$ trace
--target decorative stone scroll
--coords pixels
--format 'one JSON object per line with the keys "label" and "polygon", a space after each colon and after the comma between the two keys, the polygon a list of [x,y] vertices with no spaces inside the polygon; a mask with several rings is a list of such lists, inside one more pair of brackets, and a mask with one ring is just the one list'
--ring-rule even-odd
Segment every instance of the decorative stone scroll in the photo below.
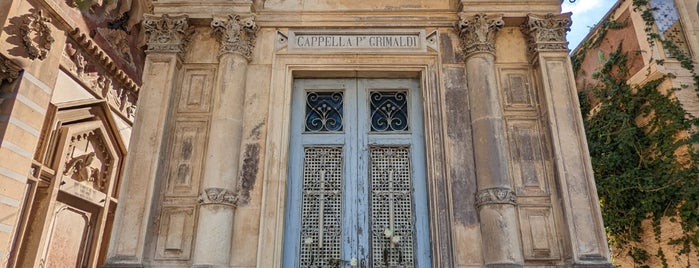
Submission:
{"label": "decorative stone scroll", "polygon": [[148,35],[147,48],[146,52],[155,52],[176,53],[181,57],[183,56],[185,49],[190,37],[193,32],[193,28],[189,28],[188,19],[188,15],[181,15],[170,17],[167,13],[160,16],[146,14],[143,23],[143,27]]}
{"label": "decorative stone scroll", "polygon": [[502,187],[497,187],[495,188],[490,188],[479,191],[476,195],[476,203],[477,207],[492,204],[508,204],[515,205],[517,200],[515,192],[508,188]]}
{"label": "decorative stone scroll", "polygon": [[485,52],[495,54],[495,34],[504,27],[504,22],[502,19],[502,15],[498,15],[491,19],[485,14],[475,14],[470,21],[465,12],[460,12],[459,15],[460,20],[455,26],[461,40],[461,48],[466,56],[467,57],[475,53]]}
{"label": "decorative stone scroll", "polygon": [[215,36],[221,44],[220,50],[219,54],[230,53],[238,53],[250,61],[255,44],[257,30],[258,28],[256,24],[254,15],[244,18],[238,15],[229,15],[227,19],[220,19],[214,18],[211,24]]}
{"label": "decorative stone scroll", "polygon": [[560,51],[568,53],[568,44],[566,40],[566,32],[570,31],[572,20],[570,19],[571,13],[567,13],[559,15],[549,14],[542,16],[539,15],[529,14],[525,23],[521,27],[522,32],[528,35],[529,43],[528,53],[532,57],[537,53],[541,51]]}
{"label": "decorative stone scroll", "polygon": [[33,60],[35,59],[44,60],[47,56],[51,48],[51,46],[55,40],[51,35],[52,34],[50,25],[51,19],[43,16],[41,10],[33,9],[30,14],[22,16],[22,22],[19,26],[19,32],[22,39],[22,43],[26,51],[29,58]]}
{"label": "decorative stone scroll", "polygon": [[198,201],[200,205],[216,204],[233,206],[234,207],[238,207],[239,203],[238,193],[228,189],[218,188],[206,188],[203,192],[199,194]]}

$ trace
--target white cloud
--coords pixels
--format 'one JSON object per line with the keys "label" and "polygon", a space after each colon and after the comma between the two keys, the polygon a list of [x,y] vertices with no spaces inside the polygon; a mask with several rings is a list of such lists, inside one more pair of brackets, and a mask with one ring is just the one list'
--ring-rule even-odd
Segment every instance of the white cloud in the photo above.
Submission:
{"label": "white cloud", "polygon": [[[588,11],[597,9],[601,4],[601,0],[576,0],[575,3],[571,3],[567,0],[565,0],[562,6],[563,12],[573,12],[573,14],[577,14],[584,13]],[[607,1],[612,1],[610,0],[604,0]]]}

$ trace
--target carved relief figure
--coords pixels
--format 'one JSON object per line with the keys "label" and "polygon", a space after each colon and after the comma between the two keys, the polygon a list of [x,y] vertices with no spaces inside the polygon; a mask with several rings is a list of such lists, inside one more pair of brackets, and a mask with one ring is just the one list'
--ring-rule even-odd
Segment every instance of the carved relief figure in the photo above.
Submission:
{"label": "carved relief figure", "polygon": [[63,175],[69,176],[77,181],[81,182],[86,181],[90,182],[94,182],[96,188],[102,190],[105,186],[106,179],[101,176],[101,171],[99,167],[94,167],[93,163],[96,156],[95,152],[91,152],[73,158],[67,162],[65,170]]}

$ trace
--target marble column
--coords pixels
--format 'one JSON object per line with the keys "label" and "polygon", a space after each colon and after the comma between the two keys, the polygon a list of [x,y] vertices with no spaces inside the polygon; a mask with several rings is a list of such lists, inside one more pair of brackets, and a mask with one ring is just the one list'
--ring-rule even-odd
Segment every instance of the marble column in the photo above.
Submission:
{"label": "marble column", "polygon": [[238,171],[242,138],[246,73],[254,46],[257,28],[253,16],[245,17],[231,15],[224,19],[214,19],[211,24],[215,36],[221,44],[219,55],[219,62],[214,90],[214,102],[205,163],[202,184],[203,191],[199,198],[199,213],[195,245],[193,256],[193,267],[229,267],[235,207],[246,202],[239,193]]}
{"label": "marble column", "polygon": [[142,25],[149,36],[147,46],[142,86],[127,158],[125,167],[120,196],[129,197],[120,199],[116,214],[109,250],[106,267],[143,267],[145,247],[150,224],[154,218],[152,206],[158,192],[163,162],[163,143],[167,141],[169,125],[170,101],[181,65],[181,61],[191,32],[186,15],[172,16],[164,15],[160,16],[146,15]]}
{"label": "marble column", "polygon": [[520,267],[524,264],[516,214],[516,196],[512,189],[507,165],[508,161],[502,111],[496,77],[494,40],[496,33],[505,25],[501,15],[490,18],[484,14],[476,14],[470,17],[461,12],[457,28],[465,58],[473,138],[478,191],[476,197],[481,226],[484,259],[486,267]]}
{"label": "marble column", "polygon": [[529,56],[542,87],[542,111],[549,126],[555,163],[554,170],[562,202],[564,216],[567,220],[563,221],[565,230],[568,234],[567,246],[571,251],[566,258],[571,267],[611,267],[608,246],[604,232],[598,198],[580,111],[572,67],[568,53],[566,33],[571,27],[570,13],[558,15],[550,14],[541,16],[529,14],[522,30],[529,38]]}

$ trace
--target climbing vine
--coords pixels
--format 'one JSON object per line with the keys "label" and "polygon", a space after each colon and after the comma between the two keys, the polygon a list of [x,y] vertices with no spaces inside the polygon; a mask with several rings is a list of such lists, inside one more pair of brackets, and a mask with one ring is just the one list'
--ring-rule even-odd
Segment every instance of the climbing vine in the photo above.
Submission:
{"label": "climbing vine", "polygon": [[[642,267],[648,267],[647,262],[653,254],[664,266],[668,266],[666,253],[661,249],[652,253],[636,246],[642,239],[643,230],[641,223],[646,220],[651,220],[655,239],[660,242],[660,220],[665,217],[681,224],[683,236],[673,240],[669,243],[680,247],[678,254],[691,254],[692,246],[699,247],[699,136],[699,121],[686,112],[674,95],[675,91],[681,89],[659,90],[661,84],[675,75],[670,74],[638,86],[629,85],[626,80],[628,76],[629,57],[640,56],[622,52],[620,43],[617,50],[607,55],[600,55],[602,66],[592,76],[599,82],[585,93],[580,94],[581,111],[586,116],[585,127],[606,229],[616,250],[622,250]],[[694,76],[695,89],[699,88],[699,79],[695,72],[691,57],[685,53],[675,44],[653,31],[654,20],[647,0],[633,0],[634,11],[640,12],[645,24],[648,41],[653,47],[658,42],[687,70]],[[588,50],[599,46],[609,28],[626,26],[615,22],[615,24],[603,25],[595,36],[581,46],[572,58],[576,73],[580,72],[580,65]],[[662,65],[665,61],[652,59],[655,63]],[[599,102],[596,106],[592,108],[592,102]]]}

